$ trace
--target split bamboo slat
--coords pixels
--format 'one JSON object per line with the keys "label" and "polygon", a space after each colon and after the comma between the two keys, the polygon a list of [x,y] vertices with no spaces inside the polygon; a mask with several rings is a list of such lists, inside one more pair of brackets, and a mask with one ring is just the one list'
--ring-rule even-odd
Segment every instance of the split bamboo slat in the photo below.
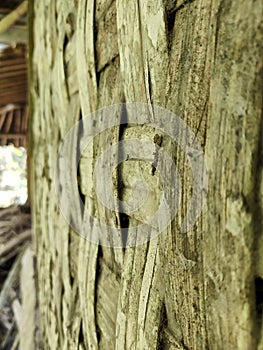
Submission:
{"label": "split bamboo slat", "polygon": [[27,147],[28,118],[28,109],[27,105],[9,105],[9,107],[0,109],[0,143],[2,147],[10,143],[13,143],[15,147]]}

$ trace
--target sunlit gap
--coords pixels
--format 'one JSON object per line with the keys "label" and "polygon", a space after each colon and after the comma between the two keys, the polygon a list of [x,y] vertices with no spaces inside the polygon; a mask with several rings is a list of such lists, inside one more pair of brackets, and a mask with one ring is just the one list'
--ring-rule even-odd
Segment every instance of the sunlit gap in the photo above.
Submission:
{"label": "sunlit gap", "polygon": [[26,173],[27,156],[25,148],[21,147],[18,148],[13,145],[9,145],[0,147],[0,207],[3,208],[8,207],[12,205],[23,205],[27,200],[28,195],[27,186],[27,171]]}

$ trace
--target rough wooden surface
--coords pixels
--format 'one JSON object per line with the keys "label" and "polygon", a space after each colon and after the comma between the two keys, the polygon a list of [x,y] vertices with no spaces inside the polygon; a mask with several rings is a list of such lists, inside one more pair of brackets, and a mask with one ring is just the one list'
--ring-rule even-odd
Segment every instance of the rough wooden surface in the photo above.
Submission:
{"label": "rough wooden surface", "polygon": [[[32,198],[35,243],[38,273],[38,293],[42,336],[45,349],[197,349],[263,349],[262,320],[263,239],[262,227],[262,2],[228,1],[155,1],[141,0],[134,2],[123,0],[77,1],[30,1],[30,67]],[[206,155],[209,178],[208,200],[204,212],[193,227],[185,234],[180,233],[180,226],[191,200],[191,175],[185,154],[164,135],[163,144],[174,157],[181,176],[182,190],[182,202],[178,214],[166,231],[146,244],[123,250],[98,246],[82,238],[71,230],[60,213],[55,192],[54,175],[58,148],[70,127],[82,117],[99,108],[121,102],[152,102],[169,109],[185,121],[197,137]],[[103,144],[130,138],[135,130],[116,127],[96,138],[92,146],[83,156],[80,163],[80,185],[86,208],[109,222],[115,222],[115,217],[97,202],[91,180],[95,162]],[[126,162],[113,180],[120,197],[127,200],[135,171],[142,172],[153,188],[149,205],[129,217],[129,226],[138,225],[156,204],[160,194],[159,184],[153,181],[148,165],[138,161]],[[152,131],[137,126],[136,137],[152,140]]]}

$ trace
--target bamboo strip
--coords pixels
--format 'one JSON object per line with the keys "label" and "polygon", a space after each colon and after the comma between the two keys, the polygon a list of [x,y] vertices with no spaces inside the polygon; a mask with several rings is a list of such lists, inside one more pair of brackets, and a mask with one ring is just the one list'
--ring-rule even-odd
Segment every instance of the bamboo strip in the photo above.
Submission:
{"label": "bamboo strip", "polygon": [[15,71],[4,73],[1,74],[1,79],[6,78],[17,76],[18,78],[18,75],[23,76],[26,74],[25,70],[21,70],[19,71]]}
{"label": "bamboo strip", "polygon": [[0,295],[0,311],[4,307],[7,301],[10,294],[10,292],[14,284],[18,278],[19,277],[20,267],[21,260],[24,254],[26,249],[28,246],[28,244],[26,244],[24,248],[19,255],[16,260],[12,267],[12,268],[8,275],[7,279],[6,279],[1,292]]}
{"label": "bamboo strip", "polygon": [[26,58],[23,56],[15,56],[12,58],[6,59],[2,57],[0,59],[0,66],[1,68],[7,66],[5,67],[9,67],[11,63],[12,64],[17,64],[26,63]]}
{"label": "bamboo strip", "polygon": [[15,134],[20,132],[22,127],[23,110],[21,109],[19,109],[15,111],[14,110],[13,125],[11,132]]}
{"label": "bamboo strip", "polygon": [[19,109],[21,108],[21,105],[15,104],[9,104],[5,106],[0,108],[0,114],[3,113],[4,113],[8,112],[12,110]]}
{"label": "bamboo strip", "polygon": [[27,68],[26,60],[24,63],[18,64],[12,64],[12,61],[9,61],[9,65],[5,66],[2,66],[0,63],[0,73],[9,72],[12,68],[12,71],[16,71],[20,69],[26,70]]}
{"label": "bamboo strip", "polygon": [[26,86],[26,82],[23,80],[21,81],[16,79],[8,80],[10,79],[6,80],[1,85],[0,91],[2,91],[6,89],[7,89],[11,90],[9,91],[10,93],[15,85],[16,88],[20,87],[24,87]]}
{"label": "bamboo strip", "polygon": [[0,258],[8,253],[18,245],[19,245],[28,239],[30,239],[32,234],[30,229],[29,229],[17,235],[18,236],[14,238],[10,240],[10,241],[0,248]]}
{"label": "bamboo strip", "polygon": [[28,5],[28,1],[26,0],[25,0],[15,9],[12,12],[5,16],[5,18],[0,21],[0,34],[4,32],[9,28],[21,17],[27,12]]}
{"label": "bamboo strip", "polygon": [[26,105],[23,110],[22,120],[21,127],[21,132],[27,132],[28,128],[28,117],[29,113],[28,106]]}
{"label": "bamboo strip", "polygon": [[10,130],[13,120],[14,115],[14,111],[9,111],[11,112],[8,112],[6,116],[5,121],[3,128],[4,133],[8,134],[8,133]]}
{"label": "bamboo strip", "polygon": [[8,137],[9,139],[12,138],[16,138],[14,139],[24,137],[28,134],[26,132],[22,132],[20,133],[1,133],[0,137]]}
{"label": "bamboo strip", "polygon": [[5,120],[6,116],[6,112],[2,112],[2,114],[0,110],[0,130],[1,130]]}
{"label": "bamboo strip", "polygon": [[13,206],[15,207],[9,207],[5,209],[1,209],[0,212],[0,219],[4,219],[5,217],[12,216],[15,214],[19,215],[20,213],[20,208],[17,206]]}

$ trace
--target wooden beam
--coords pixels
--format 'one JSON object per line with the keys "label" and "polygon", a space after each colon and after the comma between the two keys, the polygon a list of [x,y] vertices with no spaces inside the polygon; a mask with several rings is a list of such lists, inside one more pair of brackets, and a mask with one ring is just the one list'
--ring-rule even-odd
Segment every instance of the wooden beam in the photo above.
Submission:
{"label": "wooden beam", "polygon": [[26,133],[28,129],[28,122],[29,110],[27,105],[22,109],[20,110],[23,111],[21,121],[21,132],[24,133],[22,132]]}
{"label": "wooden beam", "polygon": [[7,113],[5,120],[5,122],[3,126],[3,134],[8,134],[10,130],[13,120],[14,115],[14,111],[11,111]]}
{"label": "wooden beam", "polygon": [[27,12],[28,5],[28,1],[26,0],[25,0],[15,9],[10,13],[3,18],[0,22],[0,34],[5,32],[8,29],[20,18]]}
{"label": "wooden beam", "polygon": [[18,76],[16,77],[21,76],[26,76],[26,71],[24,70],[19,70],[19,71],[3,73],[1,73],[1,78],[8,78]]}
{"label": "wooden beam", "polygon": [[4,112],[0,114],[0,130],[1,130],[5,120],[7,112]]}
{"label": "wooden beam", "polygon": [[1,104],[18,103],[27,103],[27,96],[21,96],[21,92],[20,94],[12,94],[14,95],[0,97],[0,102]]}
{"label": "wooden beam", "polygon": [[24,107],[24,105],[14,104],[8,104],[10,105],[6,105],[2,107],[0,107],[0,114],[8,112],[16,109],[20,109]]}
{"label": "wooden beam", "polygon": [[26,73],[27,66],[26,62],[19,64],[15,64],[13,65],[11,61],[9,67],[7,66],[5,67],[1,67],[1,64],[0,67],[0,73],[3,73],[8,72],[12,70],[13,71],[25,71]]}
{"label": "wooden beam", "polygon": [[27,136],[27,132],[23,133],[3,133],[1,132],[0,136],[0,140],[2,138],[9,138],[7,139],[14,138],[19,138]]}
{"label": "wooden beam", "polygon": [[5,43],[20,43],[27,44],[27,28],[19,27],[21,28],[13,27],[12,27],[7,30],[4,33],[0,34],[0,42]]}
{"label": "wooden beam", "polygon": [[[0,66],[1,68],[6,67],[10,67],[10,65],[14,65],[26,63],[26,58],[23,56],[16,56],[9,58],[11,57],[6,58],[3,56],[1,57]],[[1,34],[0,36],[1,38]]]}
{"label": "wooden beam", "polygon": [[20,109],[15,111],[14,110],[14,114],[12,128],[12,133],[15,133],[20,132],[21,128],[22,120],[22,110]]}
{"label": "wooden beam", "polygon": [[[19,18],[13,26],[16,27],[22,26],[26,26],[27,24],[27,14],[25,14],[25,15]],[[0,7],[0,20],[1,20],[13,10],[11,9],[1,9]]]}
{"label": "wooden beam", "polygon": [[[0,95],[2,97],[11,96],[16,94],[20,94],[22,97],[26,96],[26,90],[24,86],[20,86],[15,88],[10,89],[10,91],[2,91]],[[2,105],[2,100],[1,103]]]}

